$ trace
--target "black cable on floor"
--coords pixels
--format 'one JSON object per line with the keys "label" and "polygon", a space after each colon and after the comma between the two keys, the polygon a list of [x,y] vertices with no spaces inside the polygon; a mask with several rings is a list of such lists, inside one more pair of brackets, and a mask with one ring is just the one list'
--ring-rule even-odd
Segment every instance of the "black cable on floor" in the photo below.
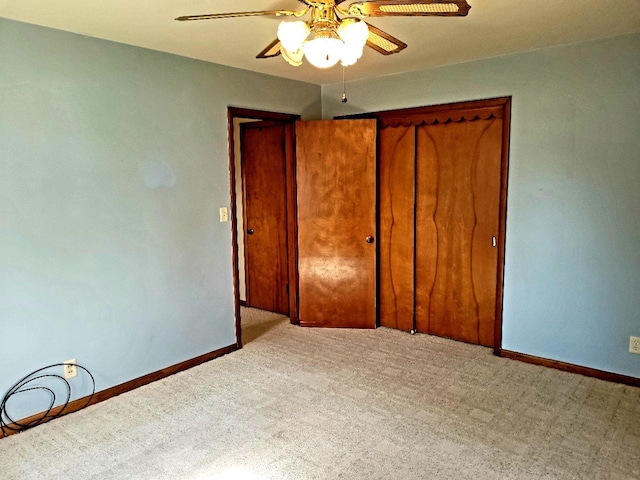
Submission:
{"label": "black cable on floor", "polygon": [[[58,363],[41,368],[27,375],[14,385],[5,395],[0,402],[0,429],[4,438],[9,435],[8,430],[18,432],[34,427],[52,419],[58,418],[65,415],[70,412],[65,412],[70,402],[71,396],[71,386],[67,379],[61,375],[50,373],[39,373],[54,367],[65,367],[65,363]],[[47,391],[51,398],[49,405],[46,411],[29,422],[23,422],[13,419],[7,412],[7,404],[10,399],[15,396],[27,394],[36,391]],[[66,387],[66,396],[65,401],[56,406],[56,394],[54,389],[34,383],[44,378],[54,379],[59,382],[63,382],[64,387]],[[92,392],[89,396],[85,404],[76,410],[82,409],[90,404],[95,394],[95,380],[92,374],[84,367],[75,363],[75,367],[80,369],[87,373],[91,379],[92,383]],[[52,414],[52,409],[62,407],[57,413]]]}

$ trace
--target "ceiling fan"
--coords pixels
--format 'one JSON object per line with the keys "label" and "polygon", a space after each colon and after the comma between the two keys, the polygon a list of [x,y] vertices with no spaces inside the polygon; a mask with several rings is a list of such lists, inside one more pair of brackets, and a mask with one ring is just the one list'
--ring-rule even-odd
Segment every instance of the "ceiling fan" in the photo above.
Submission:
{"label": "ceiling fan", "polygon": [[277,38],[258,54],[256,58],[269,58],[281,55],[290,65],[300,66],[304,57],[313,65],[320,68],[328,68],[340,62],[344,66],[353,65],[361,56],[365,45],[384,55],[397,53],[408,47],[405,43],[385,32],[367,23],[362,19],[370,17],[401,16],[466,16],[471,6],[464,0],[387,0],[355,1],[344,8],[340,6],[346,0],[297,0],[306,6],[301,10],[273,10],[182,16],[175,18],[179,21],[189,21],[254,16],[275,16],[301,18],[310,13],[308,20],[284,21],[279,25]]}

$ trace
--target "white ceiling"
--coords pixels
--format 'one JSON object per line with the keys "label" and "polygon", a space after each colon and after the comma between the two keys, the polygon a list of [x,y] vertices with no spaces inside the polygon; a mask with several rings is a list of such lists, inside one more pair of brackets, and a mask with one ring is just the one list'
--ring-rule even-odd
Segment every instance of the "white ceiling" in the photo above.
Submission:
{"label": "white ceiling", "polygon": [[[282,58],[256,59],[256,55],[275,38],[279,18],[262,16],[187,22],[174,21],[176,16],[241,11],[292,9],[299,10],[305,6],[296,0],[0,0],[0,17],[7,18],[193,58],[317,84],[341,82],[342,70],[339,66],[326,70],[315,69],[306,63],[300,67],[291,67]],[[640,0],[467,0],[472,7],[468,16],[450,18],[418,17],[373,18],[368,22],[409,44],[408,48],[398,54],[384,56],[368,48],[356,65],[347,69],[348,79],[357,79],[408,71],[552,46],[620,35],[640,31]]]}

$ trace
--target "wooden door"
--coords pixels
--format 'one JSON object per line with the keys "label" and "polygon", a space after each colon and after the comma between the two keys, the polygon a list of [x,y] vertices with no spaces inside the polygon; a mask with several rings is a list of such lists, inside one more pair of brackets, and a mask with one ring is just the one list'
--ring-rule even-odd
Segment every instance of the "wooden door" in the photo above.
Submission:
{"label": "wooden door", "polygon": [[416,133],[417,150],[416,257],[416,323],[418,331],[488,346],[494,346],[498,261],[497,238],[499,234],[502,132],[502,117],[418,126]]}
{"label": "wooden door", "polygon": [[288,276],[287,207],[285,164],[285,127],[284,123],[264,122],[253,122],[241,124],[241,154],[244,202],[244,221],[246,302],[247,306],[284,314],[289,314]]}
{"label": "wooden door", "polygon": [[379,255],[379,317],[381,326],[410,331],[414,329],[414,310],[415,218],[415,129],[414,125],[400,126],[393,128],[384,128],[379,131]]}
{"label": "wooden door", "polygon": [[296,160],[298,233],[299,307],[300,326],[376,328],[376,220],[376,120],[342,120],[337,121],[309,121],[296,123]]}
{"label": "wooden door", "polygon": [[423,332],[496,348],[500,346],[505,213],[508,154],[509,98],[379,113],[379,206],[380,253],[379,262],[380,325],[406,330]]}

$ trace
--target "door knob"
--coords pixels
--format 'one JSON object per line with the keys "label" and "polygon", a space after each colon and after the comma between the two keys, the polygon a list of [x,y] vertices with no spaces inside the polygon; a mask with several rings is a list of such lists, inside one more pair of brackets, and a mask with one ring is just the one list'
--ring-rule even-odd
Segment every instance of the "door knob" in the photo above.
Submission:
{"label": "door knob", "polygon": [[365,239],[368,244],[372,244],[374,241],[374,237],[372,236],[367,236]]}
{"label": "door knob", "polygon": [[496,237],[494,236],[492,236],[492,247],[496,247],[497,245]]}
{"label": "door knob", "polygon": [[254,230],[252,229],[248,229],[247,232],[247,234],[252,235],[254,232]]}

